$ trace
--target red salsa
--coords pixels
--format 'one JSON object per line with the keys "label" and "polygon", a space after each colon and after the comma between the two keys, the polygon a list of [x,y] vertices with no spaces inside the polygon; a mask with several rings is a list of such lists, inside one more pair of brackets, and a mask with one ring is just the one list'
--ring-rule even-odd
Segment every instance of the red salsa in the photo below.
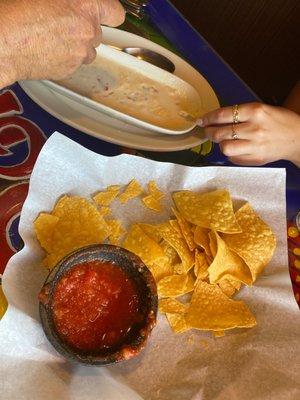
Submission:
{"label": "red salsa", "polygon": [[97,261],[93,261],[76,265],[63,275],[56,285],[53,295],[52,307],[55,325],[58,333],[69,345],[84,351],[101,351],[121,343],[131,330],[134,325],[142,322],[141,302],[135,282],[127,276],[125,272],[113,263]]}

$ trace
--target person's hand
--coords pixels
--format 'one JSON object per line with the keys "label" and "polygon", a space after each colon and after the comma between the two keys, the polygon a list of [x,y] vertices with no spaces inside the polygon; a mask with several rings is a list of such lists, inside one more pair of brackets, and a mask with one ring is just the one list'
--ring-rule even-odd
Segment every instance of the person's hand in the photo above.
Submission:
{"label": "person's hand", "polygon": [[[290,160],[300,167],[300,116],[297,114],[284,108],[271,106],[259,103],[251,103],[238,106],[238,113],[239,123],[233,124],[233,107],[224,107],[208,113],[199,121],[199,125],[203,126],[207,138],[220,145],[221,150],[233,163],[241,165],[261,165],[281,159]],[[237,140],[233,139],[233,132],[236,132]]]}
{"label": "person's hand", "polygon": [[0,46],[0,89],[1,87],[1,77],[6,80],[6,84],[12,83],[17,80],[34,79],[60,79],[69,75],[77,69],[81,64],[92,62],[96,56],[95,48],[99,46],[101,39],[101,24],[115,26],[122,24],[125,17],[125,12],[118,0],[1,0],[0,5],[0,21],[1,25]]}

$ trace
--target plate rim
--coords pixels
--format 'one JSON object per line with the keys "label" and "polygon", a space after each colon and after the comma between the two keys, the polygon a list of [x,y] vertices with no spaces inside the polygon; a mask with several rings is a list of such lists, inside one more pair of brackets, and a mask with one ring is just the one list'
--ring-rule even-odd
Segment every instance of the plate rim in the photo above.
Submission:
{"label": "plate rim", "polygon": [[[111,128],[115,130],[118,137],[112,137],[107,134],[102,134],[100,130],[95,128],[70,119],[70,117],[66,117],[54,108],[45,103],[44,96],[40,99],[36,94],[32,94],[32,90],[30,86],[33,84],[43,85],[43,89],[45,89],[43,82],[29,81],[20,81],[19,84],[24,92],[36,103],[44,110],[65,124],[76,129],[83,134],[87,134],[101,140],[132,149],[159,152],[172,152],[176,151],[187,150],[199,145],[206,141],[203,134],[203,130],[198,127],[186,134],[176,135],[155,134],[149,130],[149,140],[144,136],[145,140],[138,140],[134,142],[126,140],[126,130],[119,129],[114,127],[110,127],[103,122],[102,125],[106,125],[106,128]],[[178,55],[152,41],[129,32],[123,31],[119,29],[107,27],[102,27],[103,31],[103,43],[106,44],[115,39],[115,36],[124,35],[129,42],[131,38],[135,41],[141,41],[149,44],[149,46],[157,49],[161,49],[162,53],[170,55],[177,60],[176,67],[183,68],[188,68],[199,76],[198,87],[201,81],[208,88],[211,100],[215,107],[219,107],[219,102],[215,92],[209,83],[202,74]],[[74,106],[67,101],[63,95],[56,93],[54,95],[59,96],[59,100],[74,111]],[[96,125],[101,126],[100,120],[94,120]],[[130,135],[138,137],[138,133],[129,132]],[[163,141],[165,136],[165,142],[160,143],[159,138]],[[79,104],[80,107],[86,107],[85,105]],[[171,138],[168,142],[166,137]],[[81,110],[75,109],[77,113]],[[84,117],[84,112],[80,112]],[[88,120],[90,116],[85,116]],[[176,75],[181,78],[180,74]],[[153,136],[157,135],[157,139]],[[121,136],[124,132],[124,137]],[[119,135],[117,131],[121,132]]]}

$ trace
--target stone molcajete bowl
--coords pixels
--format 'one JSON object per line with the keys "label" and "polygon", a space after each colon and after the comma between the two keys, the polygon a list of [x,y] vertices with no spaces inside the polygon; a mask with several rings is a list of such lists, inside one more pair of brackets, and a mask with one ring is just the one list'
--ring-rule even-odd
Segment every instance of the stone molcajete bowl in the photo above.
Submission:
{"label": "stone molcajete bowl", "polygon": [[[39,307],[41,321],[46,336],[57,352],[69,360],[92,365],[106,365],[129,359],[139,354],[144,347],[151,332],[156,323],[157,311],[157,302],[158,304],[156,285],[151,273],[138,256],[122,248],[115,246],[102,244],[100,245],[93,245],[82,248],[72,253],[59,262],[57,266],[51,271],[47,278],[41,291]],[[132,327],[131,331],[124,339],[122,343],[108,349],[90,352],[83,351],[73,347],[66,342],[59,334],[56,329],[53,317],[52,301],[54,292],[57,284],[63,275],[78,264],[95,261],[114,263],[117,268],[121,268],[129,278],[134,281],[141,301],[142,322]]]}

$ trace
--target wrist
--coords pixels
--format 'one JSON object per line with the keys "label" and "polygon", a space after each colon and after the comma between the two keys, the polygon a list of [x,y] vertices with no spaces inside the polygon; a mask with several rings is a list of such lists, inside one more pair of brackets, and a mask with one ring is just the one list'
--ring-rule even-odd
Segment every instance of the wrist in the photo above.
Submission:
{"label": "wrist", "polygon": [[289,159],[288,157],[289,161],[290,161],[300,168],[300,116],[297,115],[297,117],[294,126],[294,135],[292,140],[291,141],[291,145],[292,149]]}
{"label": "wrist", "polygon": [[[294,156],[293,154],[292,156],[289,161],[290,161],[296,165],[296,166],[300,168],[300,144],[295,152]],[[300,141],[300,138],[299,139]]]}

